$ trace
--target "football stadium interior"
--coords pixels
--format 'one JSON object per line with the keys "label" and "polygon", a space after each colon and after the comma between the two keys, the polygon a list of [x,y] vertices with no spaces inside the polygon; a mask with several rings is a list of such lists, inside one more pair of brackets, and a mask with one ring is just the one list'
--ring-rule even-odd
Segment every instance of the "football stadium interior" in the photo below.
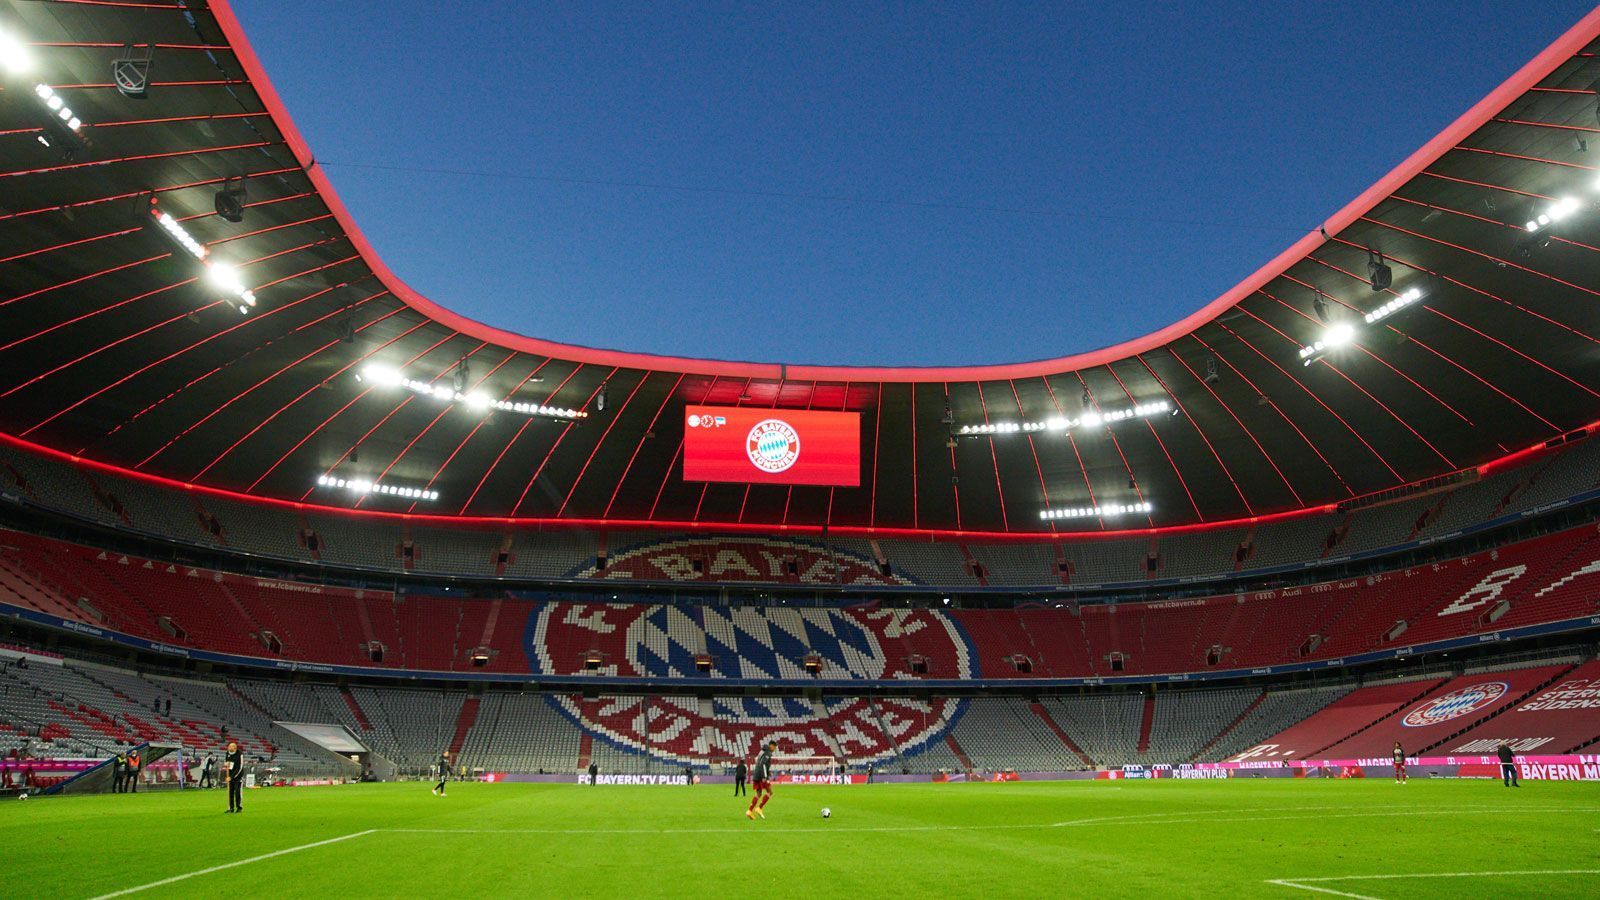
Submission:
{"label": "football stadium interior", "polygon": [[[739,868],[687,858],[728,841],[728,854],[760,853],[739,831],[776,831],[796,888],[843,893],[1059,893],[1097,822],[1111,829],[1083,891],[1285,896],[1580,895],[1600,884],[1593,848],[1600,744],[1600,188],[1587,142],[1600,132],[1600,11],[1590,14],[1398,167],[1236,287],[1182,319],[1121,346],[1029,363],[946,368],[834,367],[679,358],[565,345],[472,321],[406,287],[370,247],[283,106],[227,2],[0,2],[0,619],[0,798],[0,844],[37,895],[332,891],[355,894],[538,893],[584,878],[602,895],[735,890]],[[127,868],[63,865],[61,835],[93,845],[135,828],[145,842],[213,842],[221,797],[197,789],[232,741],[241,749],[252,818],[194,854],[139,848]],[[770,743],[780,799],[754,824],[724,787]],[[1509,828],[1532,841],[1514,860],[1427,845],[1504,844]],[[937,860],[1015,859],[1010,873],[938,871]],[[447,751],[450,809],[416,799],[438,773]],[[501,883],[478,853],[539,860]],[[141,798],[112,796],[132,749]],[[1502,748],[1531,790],[1502,792]],[[1396,747],[1417,787],[1390,791]],[[880,857],[877,882],[842,857]],[[626,870],[619,860],[648,851],[654,868]],[[1143,852],[1176,841],[1187,848],[1151,862]],[[1326,836],[1340,817],[1368,837]]]}

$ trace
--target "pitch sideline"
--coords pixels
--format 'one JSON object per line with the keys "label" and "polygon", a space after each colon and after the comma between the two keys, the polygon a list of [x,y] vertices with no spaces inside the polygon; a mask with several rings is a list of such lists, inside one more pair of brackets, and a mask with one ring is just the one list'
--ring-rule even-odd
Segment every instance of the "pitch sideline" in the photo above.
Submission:
{"label": "pitch sideline", "polygon": [[1600,874],[1600,869],[1546,869],[1542,870],[1521,870],[1427,873],[1398,873],[1334,876],[1304,877],[1281,879],[1269,879],[1264,882],[1282,887],[1364,900],[1382,900],[1374,896],[1321,887],[1311,883],[1422,878],[1449,878]]}

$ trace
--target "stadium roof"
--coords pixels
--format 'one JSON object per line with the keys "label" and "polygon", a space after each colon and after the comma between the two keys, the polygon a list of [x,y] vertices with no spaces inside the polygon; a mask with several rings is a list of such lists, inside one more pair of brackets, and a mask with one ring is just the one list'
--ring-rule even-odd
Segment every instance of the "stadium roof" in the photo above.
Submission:
{"label": "stadium roof", "polygon": [[[1483,465],[1600,420],[1600,185],[1597,158],[1597,9],[1395,170],[1231,291],[1163,329],[1114,347],[1044,361],[962,368],[856,368],[684,359],[563,345],[475,323],[412,291],[385,267],[345,210],[274,92],[227,3],[40,2],[0,10],[0,27],[23,47],[0,45],[0,311],[0,428],[9,438],[180,484],[343,508],[356,501],[316,486],[324,473],[437,491],[437,500],[368,493],[358,505],[368,511],[587,523],[936,532],[1042,534],[1189,526],[1318,508]],[[863,416],[861,488],[706,485],[681,479],[684,404],[858,410]],[[145,98],[128,97],[113,80],[113,61],[154,55]],[[587,412],[581,421],[484,408],[479,396]],[[371,363],[470,404],[356,378]],[[1041,512],[1149,503],[1151,512],[1046,519]],[[213,211],[218,190],[244,186],[245,212],[237,224]],[[1097,423],[1139,406],[1165,402],[1172,412]]]}

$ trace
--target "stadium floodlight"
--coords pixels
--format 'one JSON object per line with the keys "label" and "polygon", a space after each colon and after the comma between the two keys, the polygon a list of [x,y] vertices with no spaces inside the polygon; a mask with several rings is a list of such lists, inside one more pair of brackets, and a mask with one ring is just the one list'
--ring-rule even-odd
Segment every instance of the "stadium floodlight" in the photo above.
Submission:
{"label": "stadium floodlight", "polygon": [[1127,514],[1151,513],[1154,507],[1149,501],[1124,504],[1108,504],[1040,510],[1040,519],[1046,521],[1066,519],[1115,517]]}
{"label": "stadium floodlight", "polygon": [[1348,322],[1339,322],[1327,327],[1320,338],[1311,344],[1300,349],[1299,356],[1303,360],[1303,365],[1308,366],[1314,361],[1330,351],[1347,345],[1354,341],[1357,332],[1355,326]]}
{"label": "stadium floodlight", "polygon": [[325,474],[317,477],[317,486],[343,490],[362,496],[373,494],[391,496],[420,501],[433,501],[439,499],[439,492],[430,489],[399,485],[357,478],[348,479]]}
{"label": "stadium floodlight", "polygon": [[1366,324],[1371,325],[1376,324],[1419,301],[1423,297],[1420,289],[1413,287],[1368,313],[1364,317]]}
{"label": "stadium floodlight", "polygon": [[426,382],[408,377],[398,369],[380,364],[369,364],[356,371],[355,378],[361,382],[369,382],[378,387],[400,388],[445,402],[462,404],[469,409],[481,411],[496,410],[565,421],[574,421],[588,417],[587,411],[513,400],[498,400],[480,391],[473,390],[465,391],[448,384]]}
{"label": "stadium floodlight", "polygon": [[1354,340],[1356,333],[1355,327],[1347,322],[1340,322],[1329,326],[1325,331],[1322,342],[1328,348],[1337,348],[1345,346]]}
{"label": "stadium floodlight", "polygon": [[35,95],[45,106],[51,115],[65,128],[74,133],[81,131],[83,124],[81,120],[50,85],[39,83],[34,88]]}
{"label": "stadium floodlight", "polygon": [[0,27],[0,69],[11,75],[23,75],[32,71],[33,61],[31,53],[27,45],[4,29]]}
{"label": "stadium floodlight", "polygon": [[1048,419],[1019,422],[995,422],[962,426],[954,432],[959,436],[989,436],[1022,433],[1056,432],[1063,433],[1075,430],[1091,429],[1129,419],[1149,417],[1168,412],[1172,407],[1168,400],[1161,399],[1138,404],[1134,406],[1110,411],[1096,411],[1091,408],[1078,417],[1055,416]]}
{"label": "stadium floodlight", "polygon": [[257,306],[257,300],[252,290],[245,286],[241,274],[235,266],[213,259],[209,248],[197,239],[173,216],[160,208],[157,198],[151,197],[148,209],[152,221],[169,241],[200,263],[207,283],[229,295],[241,314],[248,314]]}
{"label": "stadium floodlight", "polygon": [[1581,205],[1579,201],[1575,198],[1568,196],[1557,199],[1546,211],[1537,215],[1526,223],[1525,230],[1531,233],[1537,232],[1543,228],[1561,221],[1578,211]]}
{"label": "stadium floodlight", "polygon": [[33,54],[28,44],[16,34],[0,26],[0,75],[21,78],[21,85],[16,85],[16,94],[22,95],[21,86],[32,83],[32,94],[41,105],[35,112],[40,129],[35,136],[36,141],[44,147],[55,149],[66,159],[74,159],[87,148],[87,141],[81,133],[86,124],[60,94],[49,84],[24,77],[34,70]]}
{"label": "stadium floodlight", "polygon": [[[1320,338],[1311,344],[1300,348],[1297,355],[1307,367],[1328,352],[1350,344],[1359,336],[1359,328],[1355,323],[1347,321],[1327,325]],[[1420,303],[1424,296],[1421,288],[1413,287],[1391,298],[1362,317],[1366,326],[1376,325],[1393,316]]]}
{"label": "stadium floodlight", "polygon": [[209,248],[195,239],[181,223],[160,208],[156,199],[152,197],[149,208],[150,214],[166,235],[197,260],[204,262],[209,255]]}

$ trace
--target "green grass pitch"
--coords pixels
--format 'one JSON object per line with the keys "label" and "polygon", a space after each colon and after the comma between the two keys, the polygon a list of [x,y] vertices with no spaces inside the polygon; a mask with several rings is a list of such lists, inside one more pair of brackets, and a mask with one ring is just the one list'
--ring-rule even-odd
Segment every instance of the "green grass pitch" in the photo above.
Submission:
{"label": "green grass pitch", "polygon": [[0,897],[87,898],[150,885],[133,896],[234,897],[652,897],[1141,897],[1568,897],[1600,895],[1600,784],[1535,782],[1513,791],[1488,781],[1286,780],[781,786],[761,822],[748,822],[728,787],[602,787],[457,783],[442,800],[421,783],[248,791],[244,815],[226,816],[222,791],[32,799],[0,804]]}

